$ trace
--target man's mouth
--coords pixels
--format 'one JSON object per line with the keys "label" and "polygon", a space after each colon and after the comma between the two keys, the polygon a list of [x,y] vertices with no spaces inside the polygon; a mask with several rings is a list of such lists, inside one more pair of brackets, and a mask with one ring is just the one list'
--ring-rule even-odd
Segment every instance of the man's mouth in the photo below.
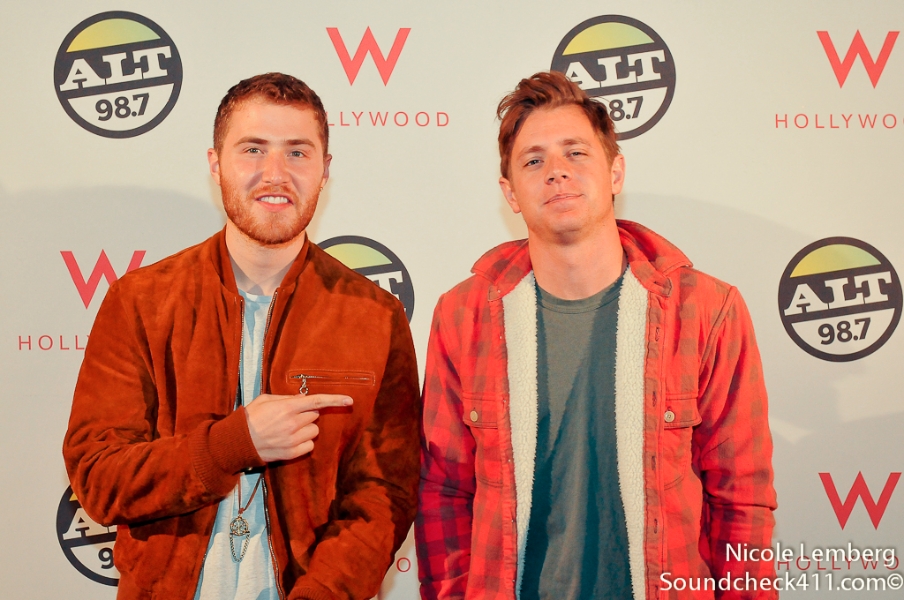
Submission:
{"label": "man's mouth", "polygon": [[572,193],[560,193],[553,196],[547,200],[547,203],[552,203],[563,200],[567,200],[577,198],[580,194]]}
{"label": "man's mouth", "polygon": [[258,201],[273,205],[286,204],[290,202],[286,197],[282,196],[264,196],[257,199]]}

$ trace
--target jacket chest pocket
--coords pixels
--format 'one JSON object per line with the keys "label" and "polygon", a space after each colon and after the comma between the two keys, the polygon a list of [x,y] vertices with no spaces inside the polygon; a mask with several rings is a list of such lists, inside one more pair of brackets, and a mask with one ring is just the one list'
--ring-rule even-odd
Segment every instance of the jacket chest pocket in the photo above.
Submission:
{"label": "jacket chest pocket", "polygon": [[475,441],[475,475],[478,482],[499,488],[502,484],[502,451],[500,445],[500,437],[498,427],[499,417],[503,407],[502,398],[471,395],[466,393],[462,397],[463,413],[462,417],[464,423],[469,429]]}
{"label": "jacket chest pocket", "polygon": [[692,439],[694,427],[699,424],[702,420],[698,410],[696,394],[680,394],[682,395],[667,396],[663,406],[662,418],[663,422],[663,432],[661,438],[662,478],[664,489],[669,489],[678,485],[682,479],[692,468]]}
{"label": "jacket chest pocket", "polygon": [[295,388],[296,393],[303,394],[333,394],[353,392],[354,389],[371,388],[375,385],[375,373],[367,371],[316,369],[300,369],[291,371],[286,375],[287,382]]}

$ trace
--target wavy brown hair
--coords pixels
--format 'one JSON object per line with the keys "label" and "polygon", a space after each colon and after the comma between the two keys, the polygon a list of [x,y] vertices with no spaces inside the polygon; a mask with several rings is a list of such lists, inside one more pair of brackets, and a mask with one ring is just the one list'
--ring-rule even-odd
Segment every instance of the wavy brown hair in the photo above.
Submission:
{"label": "wavy brown hair", "polygon": [[605,150],[609,163],[620,152],[613,123],[604,104],[589,98],[584,91],[561,72],[539,72],[526,79],[522,79],[513,91],[501,100],[497,109],[497,118],[501,119],[498,139],[502,176],[509,179],[511,155],[515,139],[527,117],[536,109],[550,109],[573,105],[582,109],[596,132]]}

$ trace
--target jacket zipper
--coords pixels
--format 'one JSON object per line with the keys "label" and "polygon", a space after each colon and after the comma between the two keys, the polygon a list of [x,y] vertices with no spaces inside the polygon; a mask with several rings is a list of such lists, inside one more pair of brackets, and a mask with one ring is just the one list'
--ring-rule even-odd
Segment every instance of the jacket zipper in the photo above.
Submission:
{"label": "jacket zipper", "polygon": [[[239,394],[241,390],[241,357],[243,353],[244,341],[244,299],[239,297],[238,302],[240,309],[240,359],[239,366],[237,370],[238,375],[236,393],[233,402],[233,412],[236,408],[236,400],[240,397]],[[211,525],[207,538],[207,546],[201,564],[201,570],[199,573],[199,578],[195,585],[197,589],[203,569],[206,564],[206,559],[209,553],[210,545],[210,538],[212,534],[215,523]],[[244,405],[244,398],[242,392],[242,405]],[[238,485],[241,485],[241,476]]]}
{"label": "jacket zipper", "polygon": [[209,553],[210,548],[210,544],[214,526],[215,526],[216,516],[214,522],[210,524],[210,529],[207,533],[207,542],[206,547],[201,563],[200,569],[198,573],[198,577],[195,581],[195,589],[197,593],[197,591],[201,582],[201,577],[203,573],[203,570],[206,564],[206,559]]}
{"label": "jacket zipper", "polygon": [[[265,523],[267,530],[267,539],[272,565],[274,569],[274,579],[279,598],[285,599],[285,594],[280,583],[278,562],[276,562],[270,533],[271,529],[267,501],[268,493],[266,479],[262,472],[262,487],[264,506]],[[244,299],[240,297],[239,302],[241,319],[240,352],[240,366],[244,348]],[[268,311],[264,332],[264,341],[269,326],[273,308],[276,299],[277,291],[274,291]],[[242,382],[241,366],[238,367],[237,394],[241,391],[241,403],[244,407],[244,392],[241,388]],[[262,387],[264,380],[263,367],[265,348],[262,348],[261,359],[261,377]],[[208,547],[205,551],[202,561],[202,571],[209,551],[209,538]],[[241,486],[241,481],[237,484]]]}
{"label": "jacket zipper", "polygon": [[[241,401],[241,405],[244,406],[244,392],[242,389],[242,378],[241,367],[244,348],[244,298],[240,297],[239,300],[240,313],[241,317],[240,324],[240,351],[239,355],[240,359],[237,369],[237,373],[238,377],[237,382],[237,395]],[[236,404],[234,399],[233,406],[233,411],[237,408]]]}
{"label": "jacket zipper", "polygon": [[[280,573],[278,564],[276,560],[272,542],[271,529],[268,505],[268,488],[265,475],[266,473],[266,467],[265,472],[261,474],[265,521],[267,530],[267,542],[270,553],[271,563],[274,570],[274,580],[278,594],[280,599],[285,599],[285,594],[280,583]],[[264,387],[266,379],[264,372],[264,360],[266,353],[266,338],[270,323],[274,306],[277,298],[278,290],[274,290],[268,309],[267,317],[264,330],[263,345],[261,355],[261,393],[265,393]],[[266,393],[269,393],[269,385],[267,385]]]}
{"label": "jacket zipper", "polygon": [[280,599],[285,599],[285,594],[280,583],[279,567],[275,557],[271,536],[270,534],[271,530],[268,507],[267,508],[268,488],[265,476],[262,480],[262,489],[264,504],[264,509],[265,521],[267,529],[267,537],[268,547],[270,551],[271,562],[274,569],[274,580],[278,594]]}
{"label": "jacket zipper", "polygon": [[291,376],[292,379],[301,379],[301,385],[299,388],[299,393],[305,396],[308,392],[308,380],[334,380],[360,382],[370,382],[372,378],[363,376],[331,376],[317,375],[300,374]]}

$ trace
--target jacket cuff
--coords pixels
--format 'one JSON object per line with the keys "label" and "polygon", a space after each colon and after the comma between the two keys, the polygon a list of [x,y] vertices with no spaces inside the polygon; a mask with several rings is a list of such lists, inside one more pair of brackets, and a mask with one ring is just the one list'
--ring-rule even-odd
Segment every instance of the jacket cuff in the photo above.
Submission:
{"label": "jacket cuff", "polygon": [[338,596],[324,586],[318,585],[312,585],[306,582],[302,587],[296,586],[289,595],[289,600],[341,600]]}
{"label": "jacket cuff", "polygon": [[192,437],[191,443],[192,461],[200,479],[211,492],[220,495],[228,493],[235,485],[236,476],[245,469],[264,466],[266,464],[259,456],[253,444],[248,427],[244,407],[240,407],[223,419],[202,424]]}

